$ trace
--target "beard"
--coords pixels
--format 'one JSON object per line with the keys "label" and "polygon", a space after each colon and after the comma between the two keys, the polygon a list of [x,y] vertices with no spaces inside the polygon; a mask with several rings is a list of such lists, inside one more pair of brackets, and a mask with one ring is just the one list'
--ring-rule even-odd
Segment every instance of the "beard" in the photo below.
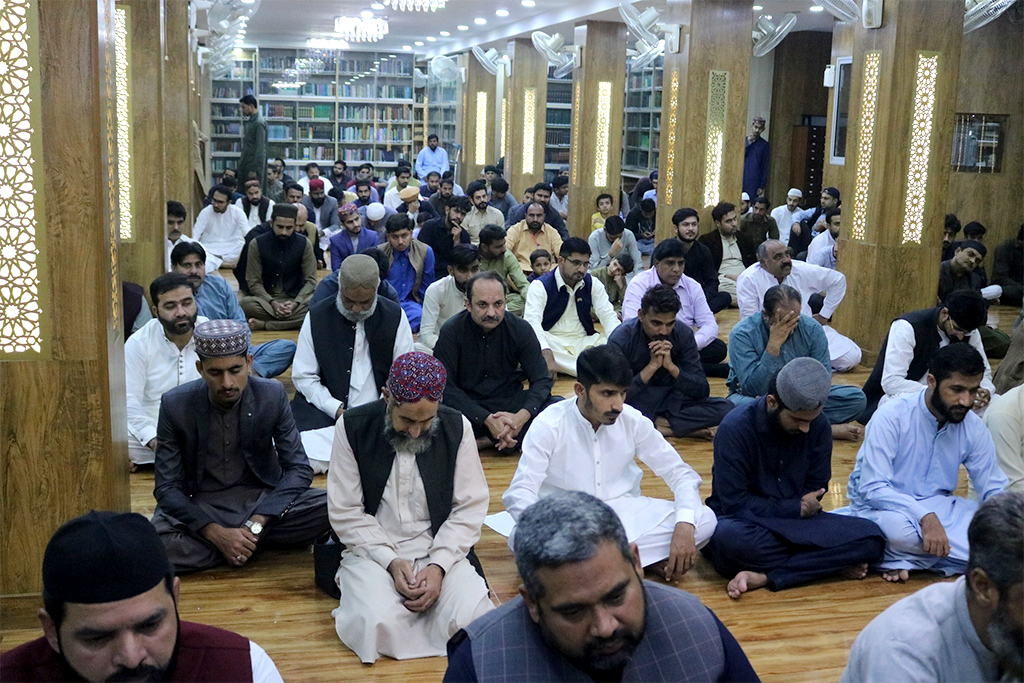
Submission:
{"label": "beard", "polygon": [[944,419],[947,422],[955,424],[961,423],[966,417],[970,409],[962,406],[956,405],[951,406],[946,404],[942,399],[937,388],[931,392],[932,394],[930,401],[932,406]]}
{"label": "beard", "polygon": [[1024,631],[1020,628],[1014,626],[1009,616],[1007,602],[1001,598],[995,614],[987,627],[987,631],[991,645],[991,649],[1001,670],[1010,674],[1013,680],[1021,680],[1024,676]]}
{"label": "beard", "polygon": [[176,318],[172,320],[168,320],[162,317],[159,317],[160,322],[167,334],[174,335],[180,335],[188,333],[194,329],[198,313],[182,318]]}
{"label": "beard", "polygon": [[372,317],[375,312],[377,304],[376,296],[368,310],[360,312],[355,312],[346,308],[340,294],[336,299],[336,307],[341,315],[351,322],[356,323],[363,322]]}
{"label": "beard", "polygon": [[[130,681],[153,682],[170,681],[175,670],[181,641],[180,628],[180,617],[175,609],[175,613],[177,625],[174,647],[170,659],[165,667],[161,667],[145,664],[132,668],[120,667],[104,681],[113,682]],[[88,679],[75,669],[65,657],[61,640],[58,632],[59,659],[62,667],[67,675],[67,680],[80,681],[87,681]]]}
{"label": "beard", "polygon": [[413,437],[404,432],[396,430],[391,419],[391,410],[390,406],[385,416],[384,437],[396,452],[406,452],[417,455],[425,451],[429,446],[438,432],[440,422],[436,416],[432,421],[429,429],[417,437]]}

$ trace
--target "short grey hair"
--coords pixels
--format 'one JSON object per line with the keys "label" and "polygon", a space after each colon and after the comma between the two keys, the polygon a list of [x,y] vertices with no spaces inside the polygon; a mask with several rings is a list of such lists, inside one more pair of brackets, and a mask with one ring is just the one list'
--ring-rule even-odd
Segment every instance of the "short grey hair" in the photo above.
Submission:
{"label": "short grey hair", "polygon": [[376,290],[380,283],[380,270],[377,261],[369,256],[361,254],[354,254],[345,258],[339,269],[339,292],[343,290],[362,288]]}
{"label": "short grey hair", "polygon": [[1001,600],[1011,586],[1024,582],[1024,494],[1017,492],[1006,492],[992,497],[980,505],[968,528],[969,554],[967,574],[976,568],[982,569],[997,587]]}
{"label": "short grey hair", "polygon": [[771,316],[780,304],[784,303],[791,303],[802,304],[802,298],[800,292],[794,288],[788,285],[775,285],[768,289],[764,295],[763,306],[764,313]]}
{"label": "short grey hair", "polygon": [[769,239],[763,242],[757,247],[756,254],[758,261],[764,260],[767,258],[768,248],[775,245],[781,245],[785,250],[786,246],[781,240]]}
{"label": "short grey hair", "polygon": [[616,545],[624,560],[632,564],[634,560],[623,526],[614,510],[597,498],[581,491],[563,491],[543,498],[522,513],[515,529],[514,551],[517,568],[528,592],[534,599],[543,597],[544,588],[537,576],[537,570],[542,567],[558,567],[568,563],[580,562],[593,558],[603,542],[610,541]]}

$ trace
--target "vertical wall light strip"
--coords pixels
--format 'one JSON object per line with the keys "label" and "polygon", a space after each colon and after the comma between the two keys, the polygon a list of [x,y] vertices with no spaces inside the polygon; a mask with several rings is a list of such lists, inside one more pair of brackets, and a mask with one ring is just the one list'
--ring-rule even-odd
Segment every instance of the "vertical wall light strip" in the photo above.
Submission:
{"label": "vertical wall light strip", "polygon": [[708,103],[706,117],[706,128],[707,134],[705,160],[704,187],[704,206],[714,206],[719,202],[721,194],[721,182],[727,114],[727,106],[729,75],[727,71],[712,70],[709,74],[708,91]]}
{"label": "vertical wall light strip", "polygon": [[597,128],[595,158],[594,184],[595,188],[602,188],[608,185],[609,173],[609,162],[611,107],[612,85],[611,81],[599,81],[598,86],[597,117]]}
{"label": "vertical wall light strip", "polygon": [[575,185],[578,181],[578,170],[580,161],[579,156],[579,137],[580,133],[579,124],[579,110],[582,105],[581,98],[581,81],[577,79],[575,85],[574,95],[572,105],[573,111],[572,134],[572,140],[570,176],[570,182]]}
{"label": "vertical wall light strip", "polygon": [[537,93],[535,87],[524,88],[523,123],[523,167],[522,171],[525,175],[534,173],[536,132],[536,113]]}
{"label": "vertical wall light strip", "polygon": [[919,52],[916,72],[913,116],[911,124],[911,136],[902,243],[921,243],[922,239],[932,133],[939,54]]}
{"label": "vertical wall light strip", "polygon": [[114,23],[109,2],[103,2],[103,25],[107,38],[102,44],[103,66],[103,107],[105,123],[106,146],[101,152],[102,163],[106,171],[106,193],[107,207],[103,217],[107,223],[107,237],[110,262],[110,300],[112,327],[118,330],[121,323],[121,303],[122,293],[119,275],[119,236],[118,205],[116,128],[115,57]]}
{"label": "vertical wall light strip", "polygon": [[131,240],[133,236],[133,208],[131,179],[132,162],[131,96],[130,87],[131,83],[130,16],[128,8],[117,6],[115,10],[115,61],[118,176],[120,236],[122,240]]}
{"label": "vertical wall light strip", "polygon": [[488,92],[479,90],[476,94],[476,122],[475,131],[476,135],[475,146],[475,164],[480,166],[487,164],[487,151],[486,147],[487,131],[487,122]]}
{"label": "vertical wall light strip", "polygon": [[38,104],[40,100],[38,48],[38,30],[33,0],[8,0],[0,6],[0,78],[3,86],[0,90],[0,202],[0,358],[24,359],[26,354],[40,354],[45,348],[43,309],[43,216],[42,199],[37,190],[37,178],[42,178]]}
{"label": "vertical wall light strip", "polygon": [[674,183],[674,174],[676,139],[676,121],[678,110],[678,97],[679,75],[678,70],[673,70],[670,79],[670,88],[669,111],[667,135],[666,169],[664,179],[660,184],[663,188],[666,205],[670,205],[673,201]]}
{"label": "vertical wall light strip", "polygon": [[508,112],[508,96],[503,96],[501,103],[501,107],[500,120],[501,124],[500,147],[501,156],[507,158],[507,146]]}
{"label": "vertical wall light strip", "polygon": [[866,215],[870,182],[874,132],[876,115],[880,59],[881,52],[870,52],[866,54],[861,102],[861,112],[858,136],[858,149],[853,214],[853,239],[864,240],[866,233]]}

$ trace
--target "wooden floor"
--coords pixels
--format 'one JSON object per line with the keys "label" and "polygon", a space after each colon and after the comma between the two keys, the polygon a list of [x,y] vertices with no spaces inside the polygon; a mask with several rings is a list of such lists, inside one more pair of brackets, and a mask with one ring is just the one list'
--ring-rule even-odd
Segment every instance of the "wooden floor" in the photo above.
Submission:
{"label": "wooden floor", "polygon": [[[180,617],[236,631],[259,643],[275,661],[285,681],[374,680],[440,681],[447,665],[444,657],[399,662],[385,658],[367,667],[338,640],[330,613],[337,603],[314,587],[312,554],[296,551],[261,555],[241,570],[224,568],[182,578]],[[862,581],[827,580],[777,593],[761,590],[732,601],[725,593],[726,580],[718,575],[702,556],[694,569],[675,585],[697,595],[734,634],[763,681],[838,681],[857,634],[873,617],[899,599],[937,580],[929,575],[916,573],[906,585],[889,584],[875,574]],[[504,538],[484,526],[477,551],[490,584],[502,602],[515,597],[520,582]],[[822,502],[826,511],[847,505],[846,485],[859,444],[835,442],[833,454],[832,484]],[[490,513],[502,511],[501,496],[510,482],[518,462],[516,457],[501,457],[492,452],[481,455],[490,490]],[[670,439],[682,456],[704,478],[700,497],[710,496],[712,444],[684,439]],[[131,475],[132,510],[150,516],[154,508],[152,467]],[[41,635],[35,630],[0,630],[0,649],[6,650]],[[644,495],[671,497],[667,486],[645,468]],[[729,331],[738,319],[738,311],[731,309],[719,314],[720,337],[727,340]],[[835,376],[834,383],[862,385],[870,369],[862,367],[851,373]],[[1000,327],[1008,330],[1018,312],[1006,307],[995,307]],[[572,379],[560,376],[553,393],[572,396]],[[279,336],[296,339],[296,333],[254,333],[255,343]],[[712,396],[726,396],[724,380],[712,379]],[[315,478],[314,486],[326,488],[326,475]],[[293,393],[289,372],[280,378]],[[962,471],[959,493],[967,491]]]}

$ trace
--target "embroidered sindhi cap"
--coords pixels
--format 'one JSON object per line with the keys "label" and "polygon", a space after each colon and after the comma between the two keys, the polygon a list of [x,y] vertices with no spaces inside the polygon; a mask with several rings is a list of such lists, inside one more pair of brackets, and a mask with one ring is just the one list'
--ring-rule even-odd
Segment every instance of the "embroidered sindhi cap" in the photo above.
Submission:
{"label": "embroidered sindhi cap", "polygon": [[815,359],[807,357],[800,357],[789,362],[780,370],[776,380],[778,395],[787,408],[794,411],[813,410],[823,406],[829,395],[831,387],[831,372]]}
{"label": "embroidered sindhi cap", "polygon": [[197,355],[202,358],[220,358],[238,356],[244,356],[248,354],[248,328],[238,321],[225,319],[204,322],[196,326],[194,333],[195,346]]}
{"label": "embroidered sindhi cap", "polygon": [[437,403],[441,401],[446,381],[446,371],[444,365],[433,356],[420,352],[411,352],[402,355],[394,361],[390,369],[386,385],[390,396],[399,403],[414,403],[424,399]]}

